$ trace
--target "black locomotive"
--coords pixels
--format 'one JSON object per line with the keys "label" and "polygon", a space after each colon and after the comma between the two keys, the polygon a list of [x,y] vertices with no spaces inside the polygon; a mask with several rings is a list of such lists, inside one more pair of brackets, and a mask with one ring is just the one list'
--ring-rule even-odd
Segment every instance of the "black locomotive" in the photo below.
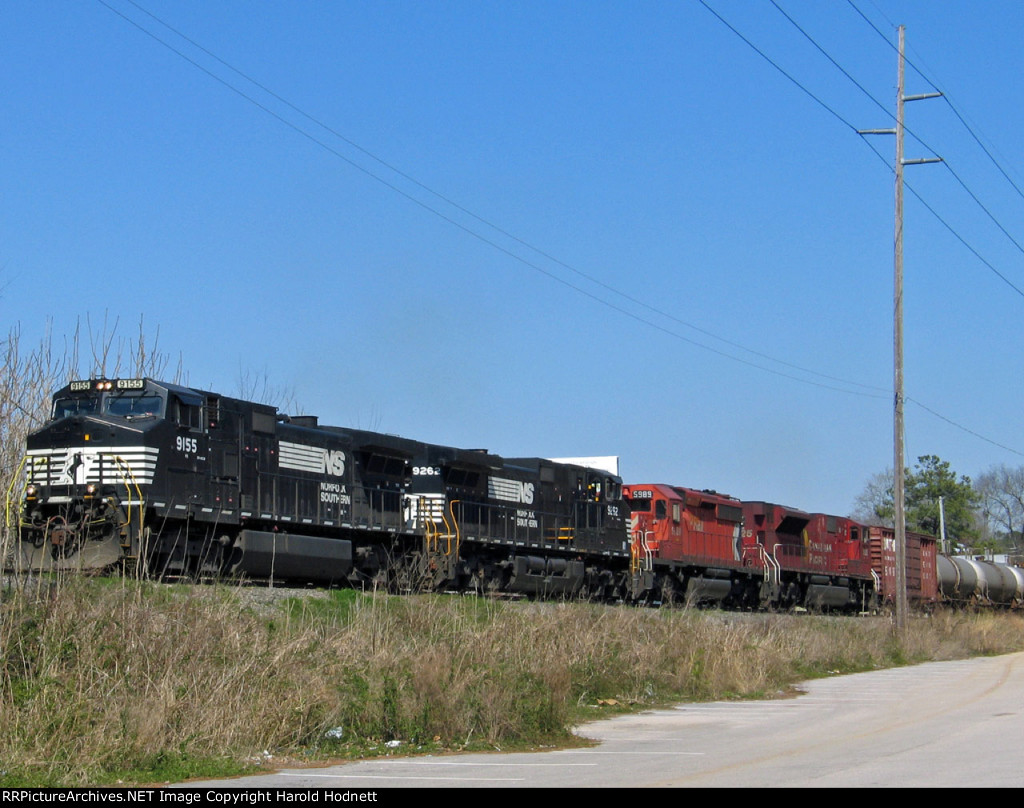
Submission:
{"label": "black locomotive", "polygon": [[319,425],[314,416],[288,417],[273,407],[145,378],[74,381],[53,395],[52,419],[28,437],[26,487],[15,566],[36,571],[105,569],[121,563],[148,575],[202,577],[242,576],[249,579],[326,584],[619,597],[630,584],[628,510],[623,503],[621,479],[611,470],[538,458],[503,458],[482,450],[463,450],[367,431]]}

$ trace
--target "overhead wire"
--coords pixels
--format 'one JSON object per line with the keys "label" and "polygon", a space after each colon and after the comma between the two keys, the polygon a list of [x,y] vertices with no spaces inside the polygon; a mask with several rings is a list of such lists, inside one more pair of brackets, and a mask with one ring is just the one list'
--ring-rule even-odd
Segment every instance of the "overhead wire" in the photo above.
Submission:
{"label": "overhead wire", "polygon": [[[953,103],[949,93],[939,87],[937,83],[926,75],[913,61],[908,59],[906,63],[936,90],[942,93],[942,98],[968,133],[1019,196],[1024,200],[1024,192],[1014,181],[992,153]],[[890,40],[858,6],[851,0],[846,1],[889,47],[896,48]]]}
{"label": "overhead wire", "polygon": [[[860,131],[836,111],[788,73],[712,8],[708,4],[705,0],[697,0],[714,16],[777,70],[817,103],[845,125],[857,132]],[[1024,297],[1023,292],[986,260],[947,222],[934,209],[908,182],[903,184],[941,224],[987,267],[1012,288]],[[773,6],[803,34],[838,69],[876,104],[883,106],[834,59],[800,26],[778,4],[775,0],[770,0]],[[1013,449],[978,433],[937,412],[920,401],[907,397],[906,399],[938,418],[963,431],[988,443],[1016,454],[1024,456],[1024,452]],[[981,207],[988,212],[962,180],[950,169],[953,174]],[[880,152],[865,140],[864,142],[886,163]],[[1011,236],[1011,242],[1017,243]]]}
{"label": "overhead wire", "polygon": [[[772,4],[790,23],[867,97],[887,114],[895,120],[891,112],[845,69],[803,28],[786,12],[781,7],[776,0],[769,0]],[[1024,298],[1024,292],[1004,274],[1000,272],[989,262],[943,219],[906,181],[905,186],[924,204],[925,208],[974,255],[988,268],[1016,292]],[[981,201],[946,159],[942,159],[942,163],[962,188],[996,226],[1023,255],[1024,248]],[[932,154],[937,154],[936,150],[929,145],[909,127],[904,126],[904,130],[915,138]]]}
{"label": "overhead wire", "polygon": [[[668,335],[727,359],[794,381],[836,391],[878,398],[885,392],[883,388],[816,371],[772,356],[719,336],[648,304],[589,275],[527,242],[433,189],[369,151],[265,86],[132,0],[126,0],[134,7],[228,69],[301,116],[402,178],[506,238],[532,251],[551,262],[645,310],[764,360],[847,387],[839,387],[804,378],[753,362],[687,337],[607,300],[547,270],[420,199],[335,149],[215,73],[104,0],[96,1],[145,34],[241,97],[327,151],[397,193],[466,233],[553,280],[617,312]],[[868,392],[846,389],[850,387],[858,388]]]}
{"label": "overhead wire", "polygon": [[[1024,199],[1024,194],[970,126],[955,106],[947,93],[939,89],[938,85],[910,60],[905,61],[909,65],[937,91],[973,139],[1016,192]],[[989,262],[947,222],[938,213],[918,192],[908,185],[909,190],[928,211],[967,249],[981,262],[1012,288],[1020,294],[1024,293]],[[996,447],[1020,456],[1024,456],[1023,452],[987,437],[951,419],[912,397],[907,396],[905,400],[960,430]],[[890,41],[852,0],[848,0],[849,4],[886,44],[896,50]],[[989,213],[982,203],[950,167],[948,161],[944,161],[947,167],[965,190],[985,212]],[[997,221],[997,225],[1020,250],[1020,246]],[[770,0],[777,6],[775,0]]]}
{"label": "overhead wire", "polygon": [[[432,206],[329,145],[206,67],[104,0],[96,0],[103,6],[231,91],[334,156],[403,197],[478,240],[560,284],[621,314],[670,336],[723,357],[793,381],[839,392],[876,398],[884,396],[834,386],[795,376],[755,363],[684,336],[603,298],[567,280],[518,254]],[[400,177],[503,236],[596,285],[640,307],[745,352],[808,374],[865,390],[883,392],[884,388],[850,381],[795,365],[722,338],[645,303],[571,266],[464,207],[392,165],[299,108],[165,22],[133,0],[127,0],[131,5],[279,102]],[[785,70],[720,15],[703,0],[698,0],[707,10],[784,76],[830,114],[855,133],[857,128]],[[919,402],[914,403],[945,421],[981,439],[1012,452],[1019,453],[966,428]],[[962,239],[950,226],[937,216],[942,223],[984,263],[1005,281],[1010,283]],[[850,79],[849,74],[828,57]],[[919,200],[921,196],[911,189]]]}
{"label": "overhead wire", "polygon": [[[997,169],[1023,200],[1024,194],[984,144],[980,138],[953,104],[946,92],[940,89],[936,83],[911,61],[905,59],[906,63],[936,90],[947,104],[955,116]],[[944,159],[943,164],[961,187],[1018,251],[1024,254],[1024,247],[996,217],[954,169],[949,161]],[[1024,291],[986,261],[946,222],[939,217],[930,206],[926,205],[930,212],[987,267],[1016,292],[1024,297]],[[856,5],[852,0],[848,0],[849,4],[874,31],[891,47],[895,49],[894,45]],[[905,127],[906,131],[914,137],[931,152],[936,152],[910,129]]]}

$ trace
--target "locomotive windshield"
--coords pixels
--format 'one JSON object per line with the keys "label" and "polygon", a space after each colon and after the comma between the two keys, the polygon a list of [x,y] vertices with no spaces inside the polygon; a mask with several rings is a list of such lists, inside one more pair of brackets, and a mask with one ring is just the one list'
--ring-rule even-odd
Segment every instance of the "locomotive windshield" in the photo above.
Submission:
{"label": "locomotive windshield", "polygon": [[98,402],[96,398],[85,398],[77,397],[75,398],[67,398],[57,399],[54,403],[53,413],[52,418],[57,419],[75,415],[92,413],[96,411]]}
{"label": "locomotive windshield", "polygon": [[162,400],[159,396],[147,395],[125,395],[121,396],[107,396],[104,401],[103,411],[107,414],[134,418],[150,416],[157,416],[162,414]]}
{"label": "locomotive windshield", "polygon": [[103,414],[130,419],[150,417],[162,417],[165,410],[165,400],[163,396],[139,389],[130,391],[119,390],[109,392],[105,389],[90,390],[84,394],[76,395],[74,385],[87,383],[72,383],[72,395],[59,397],[54,400],[52,418],[56,420],[71,416],[94,414]]}

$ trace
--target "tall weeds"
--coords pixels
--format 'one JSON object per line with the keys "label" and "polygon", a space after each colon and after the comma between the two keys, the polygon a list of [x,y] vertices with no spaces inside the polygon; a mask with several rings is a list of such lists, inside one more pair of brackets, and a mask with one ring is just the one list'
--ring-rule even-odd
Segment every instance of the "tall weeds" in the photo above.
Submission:
{"label": "tall weeds", "polygon": [[394,598],[343,591],[264,604],[267,591],[216,587],[169,587],[119,579],[9,581],[0,593],[0,784],[104,784],[119,776],[138,781],[160,778],[163,764],[193,765],[225,758],[233,765],[269,754],[322,757],[392,744],[429,750],[566,741],[573,725],[611,701],[649,705],[676,700],[771,695],[804,677],[926,659],[1006,652],[1024,647],[1024,621],[1016,616],[954,614],[915,620],[907,644],[896,646],[888,620],[633,609],[577,604],[504,603],[466,598],[424,597]]}

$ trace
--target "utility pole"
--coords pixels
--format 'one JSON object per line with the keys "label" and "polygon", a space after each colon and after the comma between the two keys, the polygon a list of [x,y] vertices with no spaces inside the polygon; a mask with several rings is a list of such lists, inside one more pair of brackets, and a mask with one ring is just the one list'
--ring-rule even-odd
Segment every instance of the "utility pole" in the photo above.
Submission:
{"label": "utility pole", "polygon": [[[939,534],[941,551],[948,554],[948,549],[946,545],[945,525],[944,514],[944,506],[943,497],[939,496]],[[986,520],[986,524],[988,524],[987,519]]]}
{"label": "utility pole", "polygon": [[931,93],[912,96],[904,96],[904,47],[905,29],[901,24],[898,28],[898,76],[896,128],[887,130],[864,130],[860,134],[894,134],[896,138],[895,181],[894,284],[894,451],[894,517],[896,561],[896,585],[895,602],[897,631],[902,634],[906,627],[909,610],[907,594],[905,499],[904,431],[903,328],[903,169],[905,165],[940,162],[942,158],[927,158],[908,161],[904,159],[904,103],[910,101],[939,97],[942,93]]}

